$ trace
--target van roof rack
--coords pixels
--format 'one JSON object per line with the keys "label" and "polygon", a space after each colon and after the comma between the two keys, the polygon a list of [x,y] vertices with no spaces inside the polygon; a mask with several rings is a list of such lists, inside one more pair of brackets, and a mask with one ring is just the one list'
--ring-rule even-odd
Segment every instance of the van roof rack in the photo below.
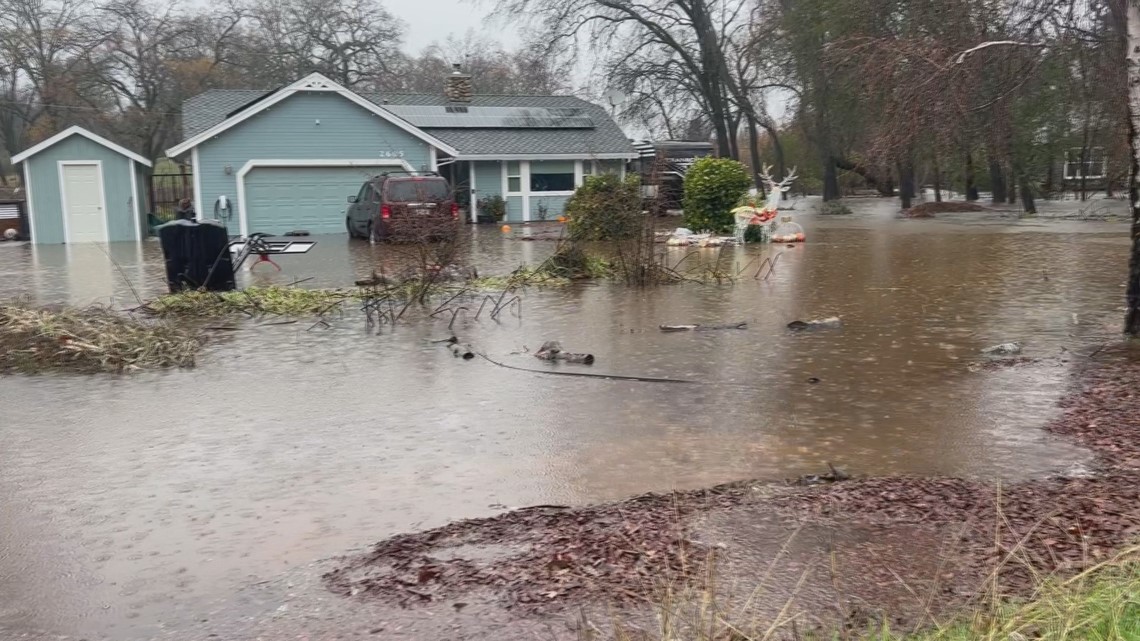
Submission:
{"label": "van roof rack", "polygon": [[435,171],[420,171],[398,170],[391,170],[380,173],[379,176],[386,177],[395,175],[416,176],[431,176],[440,177],[439,173]]}

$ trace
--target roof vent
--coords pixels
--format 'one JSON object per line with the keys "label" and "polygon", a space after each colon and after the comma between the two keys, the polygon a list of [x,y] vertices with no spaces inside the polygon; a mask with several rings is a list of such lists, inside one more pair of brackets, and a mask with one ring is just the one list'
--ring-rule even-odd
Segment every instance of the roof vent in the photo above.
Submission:
{"label": "roof vent", "polygon": [[445,96],[449,102],[458,103],[467,103],[471,102],[473,95],[473,86],[471,76],[463,72],[460,64],[457,63],[453,65],[453,70],[445,79]]}

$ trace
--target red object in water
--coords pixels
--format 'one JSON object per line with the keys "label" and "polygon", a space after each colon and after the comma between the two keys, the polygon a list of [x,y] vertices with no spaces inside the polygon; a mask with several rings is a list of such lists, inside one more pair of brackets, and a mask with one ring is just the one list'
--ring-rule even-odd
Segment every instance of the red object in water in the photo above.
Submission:
{"label": "red object in water", "polygon": [[260,253],[258,255],[258,260],[253,263],[250,267],[251,272],[258,265],[262,263],[268,263],[274,267],[277,271],[281,271],[281,268],[278,264],[271,260],[268,254]]}

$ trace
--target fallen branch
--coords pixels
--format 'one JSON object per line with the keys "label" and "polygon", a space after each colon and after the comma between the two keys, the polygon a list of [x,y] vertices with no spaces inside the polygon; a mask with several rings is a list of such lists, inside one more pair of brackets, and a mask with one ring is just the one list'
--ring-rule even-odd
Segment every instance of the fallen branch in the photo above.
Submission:
{"label": "fallen branch", "polygon": [[664,332],[699,331],[707,331],[735,329],[740,330],[747,329],[747,322],[740,322],[736,323],[707,325],[701,324],[677,325],[660,325],[659,329]]}
{"label": "fallen branch", "polygon": [[562,361],[572,363],[589,365],[593,364],[595,359],[592,354],[572,353],[563,351],[560,343],[556,341],[548,341],[533,355],[537,358],[548,361]]}
{"label": "fallen branch", "polygon": [[591,373],[576,371],[566,371],[540,370],[515,366],[496,361],[479,351],[476,355],[497,366],[518,371],[559,376],[569,376],[615,380],[656,383],[691,384],[695,382],[690,380],[635,376],[629,376]]}

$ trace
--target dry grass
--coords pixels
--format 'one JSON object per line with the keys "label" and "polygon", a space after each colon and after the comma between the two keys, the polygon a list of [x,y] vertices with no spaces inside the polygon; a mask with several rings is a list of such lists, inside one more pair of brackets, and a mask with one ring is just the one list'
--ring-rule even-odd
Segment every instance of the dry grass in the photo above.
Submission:
{"label": "dry grass", "polygon": [[202,343],[197,332],[163,323],[147,323],[100,306],[84,308],[38,308],[18,302],[0,304],[0,372],[40,373],[53,371],[82,373],[105,372],[122,372],[131,370],[193,366]]}
{"label": "dry grass", "polygon": [[[713,557],[707,559],[699,576],[664,577],[647,605],[657,623],[651,630],[617,615],[605,631],[583,617],[578,632],[582,641],[762,641],[777,639],[795,641],[1132,641],[1140,641],[1140,546],[1131,547],[1102,562],[1085,559],[1082,571],[1043,573],[1031,560],[1026,548],[1028,532],[1012,547],[1002,547],[1002,533],[1010,528],[999,506],[994,546],[1003,553],[972,600],[938,615],[931,609],[938,582],[928,595],[908,587],[897,573],[894,577],[920,603],[924,615],[905,630],[891,629],[891,612],[870,612],[861,607],[862,617],[854,619],[840,586],[834,551],[830,556],[830,572],[836,591],[835,612],[806,611],[796,602],[809,581],[818,579],[818,568],[829,563],[827,557],[809,562],[794,586],[786,586],[786,598],[775,601],[760,588],[742,596],[730,597],[719,583]],[[1002,591],[998,577],[1012,569],[1025,571],[1034,579],[1032,591],[1012,597]],[[773,571],[787,552],[798,533],[792,534],[754,585],[769,585]]]}

